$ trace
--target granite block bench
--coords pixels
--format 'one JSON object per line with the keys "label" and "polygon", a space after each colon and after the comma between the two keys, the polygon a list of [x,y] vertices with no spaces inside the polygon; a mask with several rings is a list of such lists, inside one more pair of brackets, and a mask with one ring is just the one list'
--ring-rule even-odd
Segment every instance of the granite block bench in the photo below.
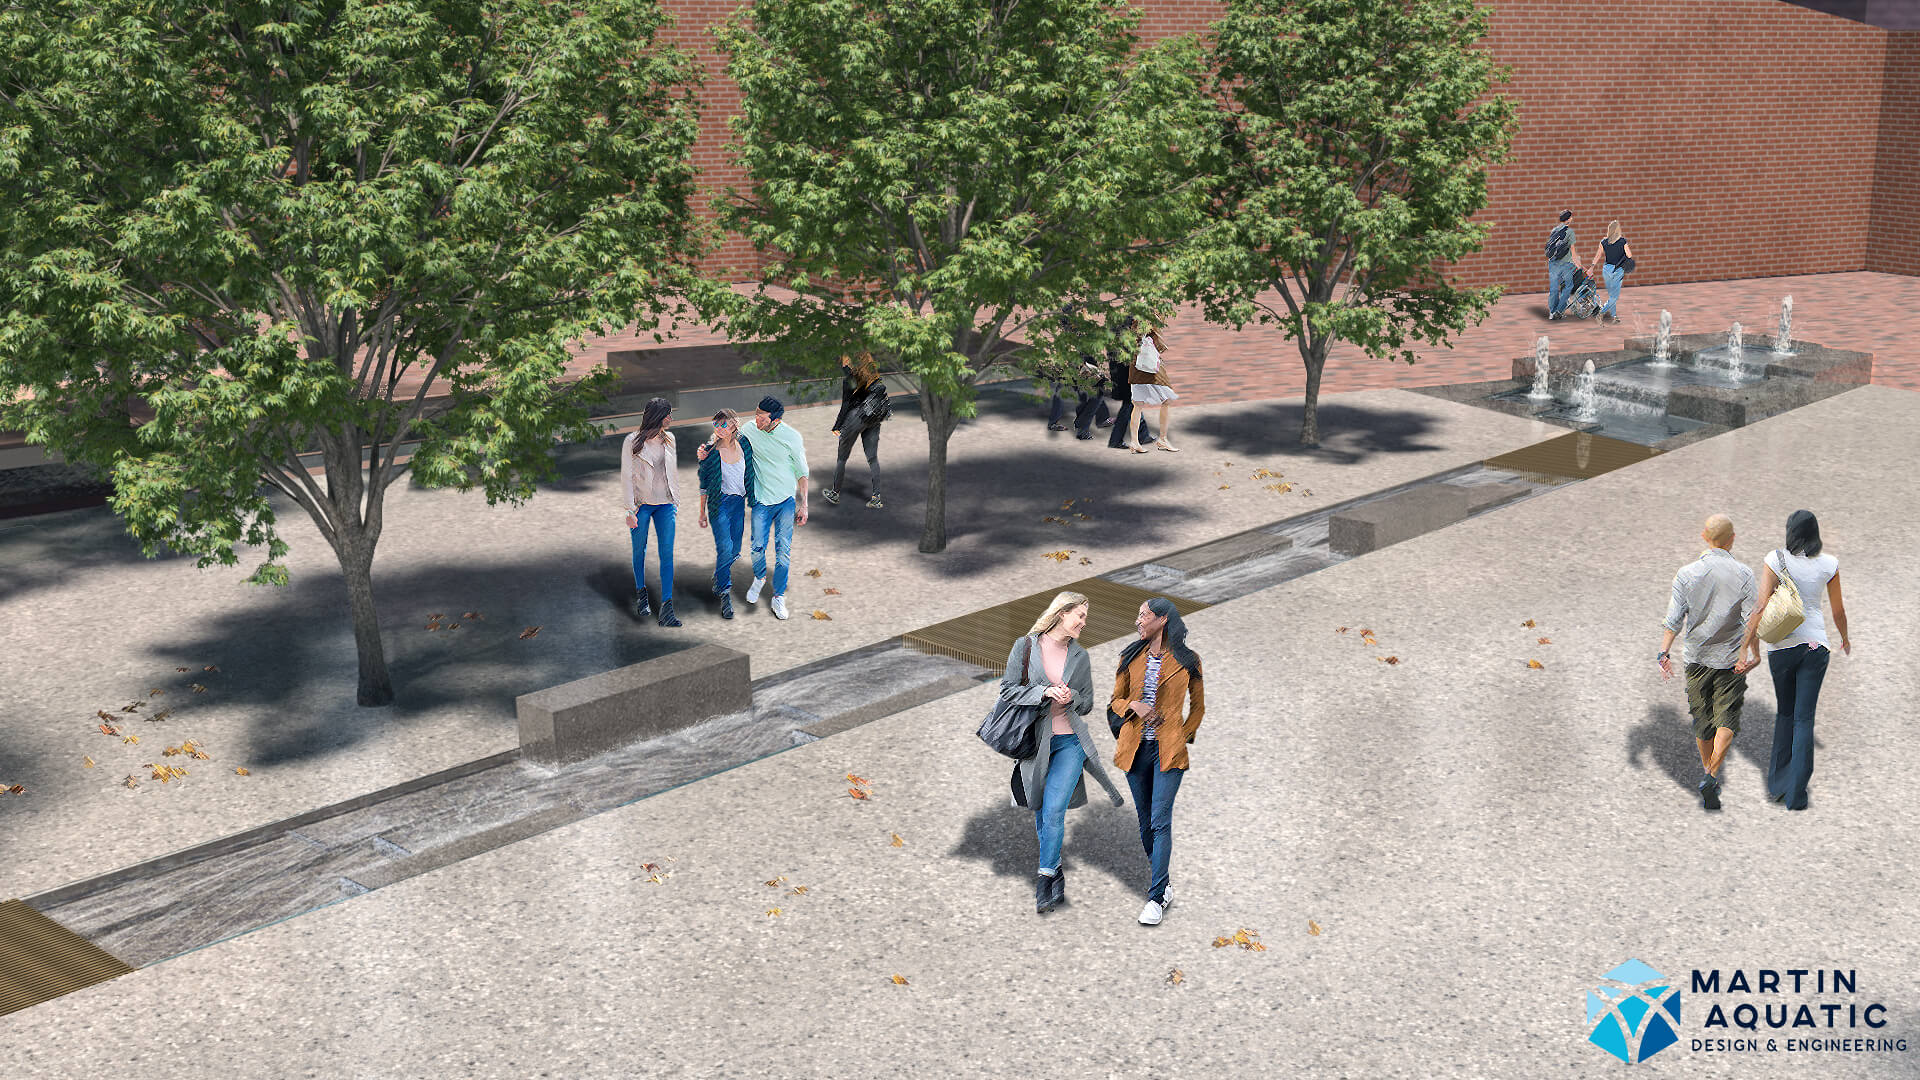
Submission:
{"label": "granite block bench", "polygon": [[570,764],[625,745],[677,731],[712,718],[751,709],[752,701],[748,654],[713,644],[702,645],[518,697],[516,703],[522,759],[546,765]]}
{"label": "granite block bench", "polygon": [[1463,520],[1471,510],[1473,497],[1469,489],[1445,483],[1429,483],[1334,514],[1329,519],[1329,546],[1334,553],[1344,555],[1363,554]]}

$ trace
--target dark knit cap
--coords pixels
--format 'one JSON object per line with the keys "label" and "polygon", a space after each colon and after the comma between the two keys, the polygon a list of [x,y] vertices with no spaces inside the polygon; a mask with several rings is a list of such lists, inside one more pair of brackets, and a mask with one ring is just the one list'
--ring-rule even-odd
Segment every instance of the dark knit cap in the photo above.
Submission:
{"label": "dark knit cap", "polygon": [[765,412],[773,419],[778,420],[783,416],[784,406],[780,400],[771,396],[765,396],[758,405],[760,410]]}
{"label": "dark knit cap", "polygon": [[1567,210],[1563,210],[1559,217],[1559,221],[1564,222],[1568,221],[1573,215],[1571,209]]}

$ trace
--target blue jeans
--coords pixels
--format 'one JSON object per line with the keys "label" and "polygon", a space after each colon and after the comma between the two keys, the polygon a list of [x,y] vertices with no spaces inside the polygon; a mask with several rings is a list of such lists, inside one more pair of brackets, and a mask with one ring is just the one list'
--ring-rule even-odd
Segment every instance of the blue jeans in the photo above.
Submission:
{"label": "blue jeans", "polygon": [[710,523],[713,531],[716,553],[716,567],[713,580],[715,593],[721,595],[731,592],[732,586],[731,570],[741,551],[746,517],[746,505],[744,496],[723,494],[709,508]]}
{"label": "blue jeans", "polygon": [[[1065,813],[1086,762],[1085,751],[1074,733],[1051,735],[1050,757],[1041,800],[1034,805],[1035,820],[1039,849],[1039,870],[1043,872],[1057,872],[1060,865],[1065,826]],[[1046,702],[1050,707],[1039,722],[1051,726],[1051,702]]]}
{"label": "blue jeans", "polygon": [[636,514],[637,526],[630,531],[633,571],[637,592],[645,593],[645,559],[648,541],[648,526],[651,522],[659,544],[658,559],[661,581],[661,600],[663,604],[671,601],[673,596],[673,552],[675,533],[676,507],[672,504],[643,504],[638,507]]}
{"label": "blue jeans", "polygon": [[1819,692],[1830,661],[1830,650],[1808,644],[1772,651],[1767,656],[1776,692],[1777,710],[1768,781],[1769,793],[1785,799],[1789,809],[1800,810],[1807,808],[1807,789],[1813,767],[1815,744],[1814,721]]}
{"label": "blue jeans", "polygon": [[1157,902],[1164,900],[1169,881],[1171,846],[1171,820],[1173,804],[1186,770],[1176,769],[1163,772],[1159,770],[1159,740],[1147,740],[1140,743],[1127,776],[1138,818],[1143,846],[1150,860],[1151,878],[1148,899]]}
{"label": "blue jeans", "polygon": [[1572,259],[1563,259],[1548,263],[1550,279],[1549,314],[1554,315],[1563,312],[1571,298],[1577,278],[1577,269]]}
{"label": "blue jeans", "polygon": [[1617,317],[1616,304],[1625,272],[1619,265],[1607,264],[1602,267],[1602,275],[1608,294],[1607,300],[1602,309],[1603,314]]}
{"label": "blue jeans", "polygon": [[771,533],[775,550],[775,564],[771,586],[773,596],[784,596],[787,588],[792,535],[796,511],[796,500],[790,498],[775,505],[758,504],[752,507],[752,568],[756,581],[767,576],[766,546]]}

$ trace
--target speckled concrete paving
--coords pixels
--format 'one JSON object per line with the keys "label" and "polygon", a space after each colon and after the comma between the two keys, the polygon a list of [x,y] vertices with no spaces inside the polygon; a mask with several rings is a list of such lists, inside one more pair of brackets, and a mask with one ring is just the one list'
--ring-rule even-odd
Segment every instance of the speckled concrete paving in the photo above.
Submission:
{"label": "speckled concrete paving", "polygon": [[[908,411],[882,429],[886,510],[866,509],[864,460],[857,459],[841,506],[813,497],[811,523],[796,530],[789,622],[736,600],[737,619],[723,623],[709,594],[712,536],[695,525],[692,426],[684,432],[677,556],[679,631],[631,622],[624,609],[633,584],[615,471],[618,447],[569,449],[564,479],[518,509],[455,493],[393,490],[374,578],[399,705],[371,711],[353,705],[354,654],[337,563],[302,513],[281,513],[294,585],[278,593],[241,584],[252,564],[195,572],[189,559],[146,560],[104,512],[82,511],[0,529],[0,709],[9,733],[0,743],[0,780],[29,790],[0,804],[0,896],[24,897],[497,753],[517,744],[513,697],[710,639],[750,653],[755,679],[977,609],[1537,442],[1561,429],[1391,389],[1329,399],[1321,407],[1324,446],[1312,454],[1297,448],[1298,401],[1181,409],[1173,436],[1183,452],[1134,455],[1045,430],[1043,405],[997,396],[952,439],[948,552],[926,557],[915,550],[924,516],[925,432]],[[808,443],[816,487],[830,482],[828,408],[789,414]],[[114,711],[139,697],[175,713],[166,722],[125,721],[132,746],[97,731],[94,710]],[[426,632],[427,614],[484,613],[455,631]],[[185,764],[191,775],[164,785],[147,777],[146,762]],[[188,738],[206,749],[211,761],[161,757]],[[1292,492],[1264,491],[1258,468],[1286,473]],[[1091,520],[1047,524],[1067,498]],[[735,570],[741,595],[751,574],[744,559]],[[1063,563],[1042,556],[1061,548],[1076,553]]]}
{"label": "speckled concrete paving", "polygon": [[[1583,994],[1629,956],[1683,980],[1690,969],[1853,968],[1860,1002],[1885,1003],[1886,1028],[1830,1034],[1906,1038],[1905,1053],[1713,1054],[1689,1050],[1710,1005],[1845,1002],[1849,998],[1687,993],[1681,1043],[1645,1066],[1672,1075],[1911,1077],[1920,1058],[1920,904],[1908,882],[1920,845],[1912,766],[1920,745],[1910,720],[1920,628],[1910,558],[1920,539],[1920,482],[1910,470],[1920,398],[1870,386],[1195,614],[1189,627],[1207,663],[1209,713],[1176,814],[1175,907],[1158,929],[1135,924],[1145,874],[1130,808],[1075,811],[1066,847],[1070,906],[1041,920],[1030,913],[1031,818],[1006,806],[1006,767],[971,736],[993,690],[983,686],[8,1016],[0,1066],[34,1077],[628,1077],[633,1076],[1470,1077],[1613,1076],[1621,1066],[1584,1040]],[[1672,571],[1696,555],[1703,514],[1728,512],[1741,532],[1734,553],[1755,563],[1798,507],[1813,507],[1842,566],[1855,652],[1836,656],[1820,703],[1821,757],[1807,814],[1763,803],[1756,763],[1771,727],[1772,689],[1756,675],[1720,814],[1700,811],[1681,683],[1660,681],[1651,662]],[[1241,927],[1258,931],[1266,952],[1210,946]],[[847,771],[872,781],[869,801],[845,798]],[[1096,668],[1111,669],[1116,643],[1094,649]]]}

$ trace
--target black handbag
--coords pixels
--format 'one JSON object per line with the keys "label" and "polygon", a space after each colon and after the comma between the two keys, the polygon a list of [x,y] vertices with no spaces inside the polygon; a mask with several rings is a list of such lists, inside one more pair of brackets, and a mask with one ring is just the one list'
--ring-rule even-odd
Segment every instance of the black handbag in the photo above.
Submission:
{"label": "black handbag", "polygon": [[1619,265],[1623,273],[1630,273],[1634,268],[1635,262],[1633,258],[1629,256],[1623,258]]}
{"label": "black handbag", "polygon": [[[1016,704],[1007,696],[1003,694],[997,698],[977,732],[978,737],[991,748],[1002,755],[1019,760],[1033,757],[1037,750],[1036,726],[1042,710],[1038,706]],[[1027,675],[1032,638],[1023,638],[1024,646],[1020,656],[1021,686],[1028,686]]]}
{"label": "black handbag", "polygon": [[891,405],[884,382],[877,380],[868,387],[857,408],[864,427],[882,422],[891,416]]}

